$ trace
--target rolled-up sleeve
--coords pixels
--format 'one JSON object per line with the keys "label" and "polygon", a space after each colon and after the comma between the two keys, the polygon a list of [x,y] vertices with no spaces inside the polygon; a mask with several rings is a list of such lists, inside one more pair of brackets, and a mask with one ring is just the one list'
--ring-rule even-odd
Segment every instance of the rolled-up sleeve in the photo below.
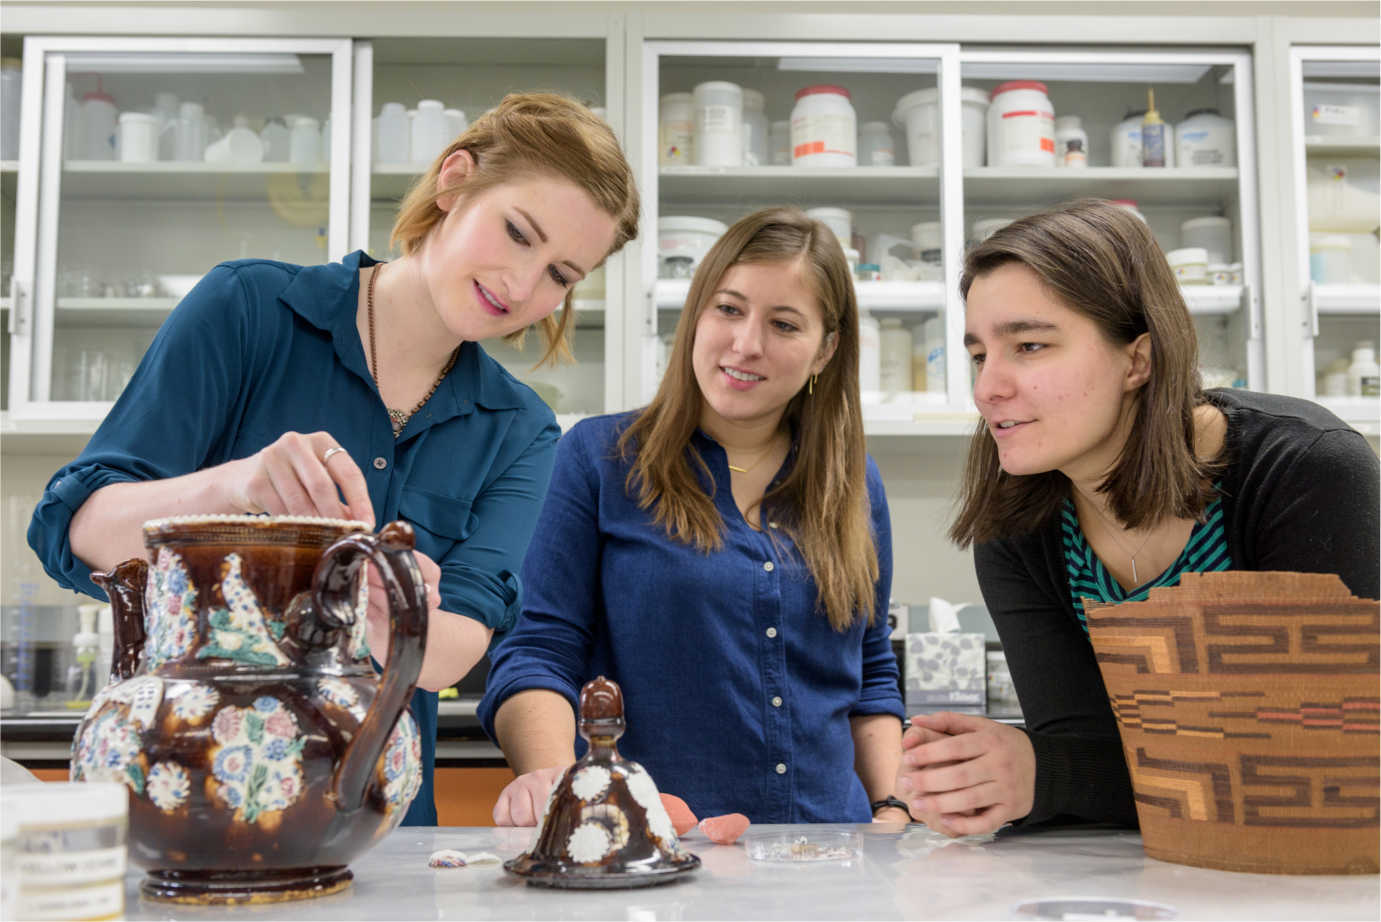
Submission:
{"label": "rolled-up sleeve", "polygon": [[559,693],[574,705],[588,665],[591,640],[600,600],[600,540],[598,520],[599,477],[591,464],[585,437],[589,428],[579,424],[563,437],[557,447],[555,467],[537,525],[537,536],[527,551],[522,573],[525,594],[522,613],[512,631],[491,650],[491,667],[486,690],[477,712],[485,732],[494,739],[493,719],[500,705],[509,697],[522,690],[543,689]]}
{"label": "rolled-up sleeve", "polygon": [[476,496],[470,507],[470,518],[475,524],[445,557],[437,562],[441,570],[440,591],[443,609],[476,619],[498,633],[510,631],[517,620],[522,600],[520,573],[552,473],[560,431],[553,419],[537,433],[517,458]]}
{"label": "rolled-up sleeve", "polygon": [[862,685],[858,702],[850,715],[892,714],[904,719],[904,712],[899,687],[899,669],[891,643],[891,628],[888,623],[888,615],[893,564],[890,513],[880,473],[870,456],[867,463],[867,484],[879,571],[876,586],[874,622],[865,629],[862,642]]}
{"label": "rolled-up sleeve", "polygon": [[234,270],[221,265],[207,274],[164,323],[125,390],[79,456],[59,470],[49,482],[32,515],[27,539],[48,574],[63,586],[101,599],[106,596],[90,579],[90,568],[72,554],[69,537],[71,518],[92,493],[113,483],[157,480],[189,473],[204,467],[218,435],[225,427],[239,388],[243,347],[237,319],[244,316],[245,294]]}

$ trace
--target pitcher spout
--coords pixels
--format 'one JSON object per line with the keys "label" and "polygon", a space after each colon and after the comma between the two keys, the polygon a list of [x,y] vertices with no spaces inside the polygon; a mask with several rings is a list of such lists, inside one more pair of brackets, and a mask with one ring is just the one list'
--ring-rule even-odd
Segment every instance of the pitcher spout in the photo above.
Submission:
{"label": "pitcher spout", "polygon": [[148,563],[142,559],[134,558],[122,562],[108,572],[92,572],[91,579],[107,592],[112,609],[115,644],[111,666],[111,681],[118,681],[130,678],[139,671],[146,636],[144,603],[148,572]]}

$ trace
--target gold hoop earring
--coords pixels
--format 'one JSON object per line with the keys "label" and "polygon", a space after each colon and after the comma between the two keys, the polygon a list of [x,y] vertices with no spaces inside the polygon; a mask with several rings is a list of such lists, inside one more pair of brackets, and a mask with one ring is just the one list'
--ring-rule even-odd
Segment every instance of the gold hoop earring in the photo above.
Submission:
{"label": "gold hoop earring", "polygon": [[816,381],[818,377],[818,374],[812,374],[809,379],[808,384],[808,395],[813,395],[814,388]]}

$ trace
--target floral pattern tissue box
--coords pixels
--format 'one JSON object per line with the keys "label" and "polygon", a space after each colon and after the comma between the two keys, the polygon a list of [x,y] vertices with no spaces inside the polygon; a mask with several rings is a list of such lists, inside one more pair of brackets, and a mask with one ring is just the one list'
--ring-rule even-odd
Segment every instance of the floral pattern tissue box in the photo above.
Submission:
{"label": "floral pattern tissue box", "polygon": [[986,710],[986,668],[985,635],[978,633],[947,633],[925,632],[906,634],[906,663],[904,676],[905,706],[908,713],[951,711],[962,713],[984,714]]}

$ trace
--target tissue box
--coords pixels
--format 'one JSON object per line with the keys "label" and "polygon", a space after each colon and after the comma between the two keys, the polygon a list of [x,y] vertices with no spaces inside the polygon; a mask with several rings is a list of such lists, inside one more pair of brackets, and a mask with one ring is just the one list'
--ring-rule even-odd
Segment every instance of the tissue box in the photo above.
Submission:
{"label": "tissue box", "polygon": [[940,711],[981,714],[986,713],[986,667],[985,636],[979,633],[925,632],[906,635],[906,661],[904,674],[905,708],[910,714]]}

